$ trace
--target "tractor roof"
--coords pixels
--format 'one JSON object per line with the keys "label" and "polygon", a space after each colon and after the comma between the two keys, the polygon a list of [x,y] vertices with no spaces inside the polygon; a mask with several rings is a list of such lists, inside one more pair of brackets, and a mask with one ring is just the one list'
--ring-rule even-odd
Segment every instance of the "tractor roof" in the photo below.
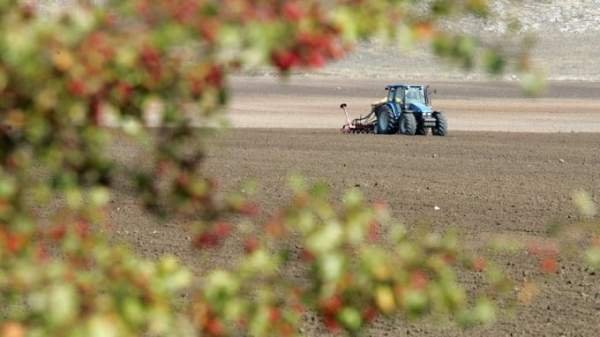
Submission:
{"label": "tractor roof", "polygon": [[420,88],[425,87],[425,85],[421,85],[405,84],[390,84],[385,87],[386,90],[388,90],[391,88],[403,88],[416,87]]}

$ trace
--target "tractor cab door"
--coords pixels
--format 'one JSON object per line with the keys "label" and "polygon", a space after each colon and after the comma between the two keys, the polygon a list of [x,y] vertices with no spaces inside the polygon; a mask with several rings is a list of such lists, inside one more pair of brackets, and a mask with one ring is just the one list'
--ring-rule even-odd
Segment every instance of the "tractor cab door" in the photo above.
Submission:
{"label": "tractor cab door", "polygon": [[400,114],[403,110],[404,98],[403,94],[404,94],[403,90],[402,90],[398,88],[390,88],[388,94],[388,103],[390,103],[393,107],[394,113],[398,118]]}

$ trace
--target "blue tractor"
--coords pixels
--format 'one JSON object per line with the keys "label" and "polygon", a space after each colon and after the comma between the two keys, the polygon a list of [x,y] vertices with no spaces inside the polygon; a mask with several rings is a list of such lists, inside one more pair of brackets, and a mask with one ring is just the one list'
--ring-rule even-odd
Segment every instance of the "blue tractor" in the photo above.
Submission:
{"label": "blue tractor", "polygon": [[346,109],[347,105],[342,103],[341,107],[346,114],[347,122],[343,127],[342,132],[349,133],[401,134],[408,135],[427,135],[431,129],[433,135],[438,136],[446,136],[448,132],[448,123],[446,118],[442,112],[434,111],[431,106],[431,102],[429,86],[421,85],[394,84],[386,86],[387,98],[373,105],[370,113],[366,116],[350,121],[348,113]]}

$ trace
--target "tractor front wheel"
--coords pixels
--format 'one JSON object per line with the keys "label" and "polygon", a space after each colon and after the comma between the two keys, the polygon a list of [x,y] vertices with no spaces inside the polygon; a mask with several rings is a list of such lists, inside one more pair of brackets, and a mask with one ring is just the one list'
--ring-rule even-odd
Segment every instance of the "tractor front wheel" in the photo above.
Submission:
{"label": "tractor front wheel", "polygon": [[417,122],[415,117],[414,114],[408,113],[402,113],[400,117],[399,124],[399,133],[405,135],[415,135],[417,131]]}
{"label": "tractor front wheel", "polygon": [[436,125],[432,130],[433,135],[436,136],[446,136],[448,132],[448,122],[446,118],[443,113],[439,112],[435,112],[433,116],[436,120]]}
{"label": "tractor front wheel", "polygon": [[421,117],[417,119],[417,126],[416,135],[425,136],[427,136],[429,132],[429,128],[427,127],[425,127],[425,122],[422,116]]}

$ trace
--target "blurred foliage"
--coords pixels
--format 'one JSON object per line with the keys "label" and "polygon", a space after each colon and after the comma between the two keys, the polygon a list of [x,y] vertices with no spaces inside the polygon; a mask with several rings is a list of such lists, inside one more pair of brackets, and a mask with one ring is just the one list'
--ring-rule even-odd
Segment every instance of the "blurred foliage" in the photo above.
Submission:
{"label": "blurred foliage", "polygon": [[[367,205],[358,191],[353,190],[344,195],[341,208],[336,210],[329,199],[326,187],[319,185],[307,187],[298,179],[294,179],[295,194],[290,204],[266,224],[258,236],[249,236],[244,243],[246,255],[234,269],[229,271],[219,270],[210,273],[207,281],[194,303],[197,314],[195,322],[201,330],[213,335],[238,336],[245,331],[254,336],[290,336],[299,334],[297,327],[306,309],[314,310],[319,313],[325,327],[331,331],[344,331],[351,335],[357,334],[378,316],[386,316],[401,313],[409,320],[427,315],[453,316],[459,324],[466,327],[494,322],[495,318],[495,304],[483,295],[472,304],[466,292],[457,281],[456,270],[464,268],[488,276],[489,293],[499,294],[510,288],[510,281],[494,271],[494,265],[484,266],[482,260],[469,258],[460,252],[458,238],[454,234],[426,233],[411,236],[402,225],[385,226],[390,223],[387,207],[381,204]],[[290,249],[280,244],[292,234],[297,235],[297,249]],[[299,280],[292,276],[300,268],[306,271],[306,276]]]}
{"label": "blurred foliage", "polygon": [[[586,261],[593,268],[600,270],[600,224],[597,217],[598,213],[598,207],[589,193],[582,190],[574,192],[572,197],[573,201],[579,212],[582,218],[579,226],[563,227],[558,229],[554,234],[563,239],[567,239],[567,248],[572,250],[578,254],[583,254]],[[582,241],[582,238],[586,239],[590,245],[590,248],[582,251],[579,243]]]}
{"label": "blurred foliage", "polygon": [[[491,288],[503,288],[506,280],[483,260],[462,258],[453,235],[428,234],[412,237],[395,225],[388,243],[376,238],[387,222],[382,205],[366,205],[356,191],[346,195],[341,211],[332,207],[321,186],[307,189],[296,181],[294,202],[263,227],[262,234],[246,239],[244,259],[235,270],[206,270],[200,289],[186,311],[176,301],[182,291],[190,291],[192,275],[171,257],[148,262],[102,236],[111,227],[106,212],[117,173],[129,176],[147,210],[160,217],[186,219],[197,224],[194,243],[199,249],[218,246],[236,227],[223,220],[233,215],[254,219],[259,207],[241,193],[219,198],[215,181],[203,174],[204,145],[194,127],[218,126],[226,123],[220,111],[228,101],[226,74],[271,64],[284,74],[300,67],[319,67],[342,56],[360,39],[379,36],[406,41],[430,41],[436,53],[471,68],[481,56],[489,72],[498,73],[513,65],[524,72],[528,66],[526,53],[508,54],[501,48],[483,47],[472,37],[450,34],[439,27],[440,19],[465,15],[489,16],[487,0],[442,1],[356,0],[321,1],[271,0],[151,0],[105,1],[97,7],[86,0],[42,18],[33,2],[0,0],[0,337],[47,336],[150,336],[202,334],[220,336],[243,331],[255,336],[298,334],[303,313],[317,310],[328,328],[356,334],[376,316],[402,313],[411,318],[432,314],[452,315],[465,326],[493,321],[495,313],[489,299],[471,301],[456,280],[456,269],[465,265],[477,272],[489,270]],[[152,150],[146,161],[133,168],[120,167],[106,152],[115,132],[108,125],[122,131]],[[298,238],[302,250],[297,257],[282,244],[286,237]],[[305,270],[302,281],[281,277],[286,268]],[[162,126],[151,135],[148,127]]]}

